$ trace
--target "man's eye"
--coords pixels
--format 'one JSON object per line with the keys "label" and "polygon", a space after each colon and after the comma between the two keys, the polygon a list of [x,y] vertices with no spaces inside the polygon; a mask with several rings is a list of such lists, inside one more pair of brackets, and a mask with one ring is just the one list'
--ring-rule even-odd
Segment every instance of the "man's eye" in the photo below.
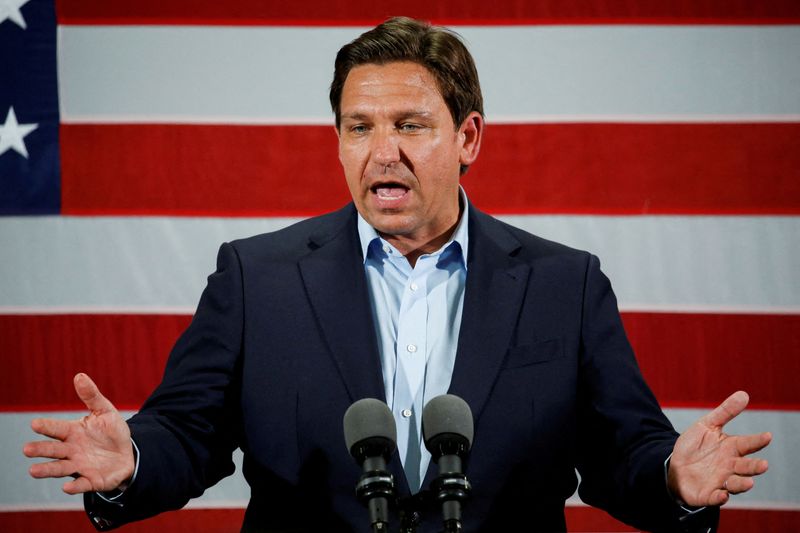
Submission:
{"label": "man's eye", "polygon": [[412,123],[403,123],[399,125],[398,129],[403,132],[414,132],[419,130],[422,129],[422,126]]}
{"label": "man's eye", "polygon": [[350,127],[350,132],[356,134],[362,134],[367,132],[368,130],[367,126],[366,126],[362,124],[358,124],[360,125],[355,125]]}

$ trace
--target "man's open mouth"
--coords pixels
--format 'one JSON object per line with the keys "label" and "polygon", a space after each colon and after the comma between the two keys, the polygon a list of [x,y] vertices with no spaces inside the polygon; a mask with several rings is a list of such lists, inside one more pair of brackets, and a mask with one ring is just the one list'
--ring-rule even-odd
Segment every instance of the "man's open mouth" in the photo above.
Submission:
{"label": "man's open mouth", "polygon": [[371,188],[372,192],[377,195],[380,200],[395,200],[403,197],[409,190],[409,188],[399,183],[382,183],[376,185]]}

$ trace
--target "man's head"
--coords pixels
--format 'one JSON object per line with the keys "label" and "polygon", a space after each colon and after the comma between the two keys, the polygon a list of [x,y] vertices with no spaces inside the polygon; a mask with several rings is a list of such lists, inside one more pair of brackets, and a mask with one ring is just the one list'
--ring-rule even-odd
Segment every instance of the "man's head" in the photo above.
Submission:
{"label": "man's head", "polygon": [[469,113],[475,111],[483,115],[483,101],[477,71],[473,58],[458,35],[448,29],[405,17],[396,17],[388,20],[341,48],[336,57],[334,76],[330,90],[330,101],[335,117],[337,130],[340,126],[342,90],[348,75],[354,67],[366,64],[381,65],[392,62],[408,61],[424,66],[435,78],[440,93],[451,114],[456,128],[462,123]]}
{"label": "man's head", "polygon": [[[339,156],[353,200],[360,214],[413,262],[421,253],[433,251],[446,241],[457,223],[460,210],[458,192],[460,176],[478,156],[483,125],[480,92],[468,95],[467,90],[478,83],[474,65],[466,49],[454,34],[408,19],[392,19],[346,46],[339,53],[331,98],[337,117]],[[455,69],[464,67],[468,72],[459,74]]]}

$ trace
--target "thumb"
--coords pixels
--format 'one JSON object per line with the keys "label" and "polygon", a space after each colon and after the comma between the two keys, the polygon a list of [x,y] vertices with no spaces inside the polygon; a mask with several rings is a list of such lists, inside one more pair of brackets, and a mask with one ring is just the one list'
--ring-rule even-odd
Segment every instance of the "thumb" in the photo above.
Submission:
{"label": "thumb", "polygon": [[742,412],[746,407],[749,401],[749,395],[743,391],[737,391],[731,395],[716,408],[704,416],[701,420],[708,426],[716,428],[721,428]]}
{"label": "thumb", "polygon": [[97,386],[89,376],[83,373],[78,373],[74,378],[74,385],[77,395],[90,411],[97,413],[102,413],[116,410],[111,402],[101,394]]}

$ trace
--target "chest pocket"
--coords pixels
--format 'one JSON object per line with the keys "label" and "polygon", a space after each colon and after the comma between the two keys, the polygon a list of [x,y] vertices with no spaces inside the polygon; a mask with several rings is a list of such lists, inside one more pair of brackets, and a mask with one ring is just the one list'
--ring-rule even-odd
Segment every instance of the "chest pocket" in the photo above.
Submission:
{"label": "chest pocket", "polygon": [[518,368],[549,361],[562,357],[564,353],[562,339],[556,338],[529,344],[516,346],[509,349],[507,353],[503,369]]}

